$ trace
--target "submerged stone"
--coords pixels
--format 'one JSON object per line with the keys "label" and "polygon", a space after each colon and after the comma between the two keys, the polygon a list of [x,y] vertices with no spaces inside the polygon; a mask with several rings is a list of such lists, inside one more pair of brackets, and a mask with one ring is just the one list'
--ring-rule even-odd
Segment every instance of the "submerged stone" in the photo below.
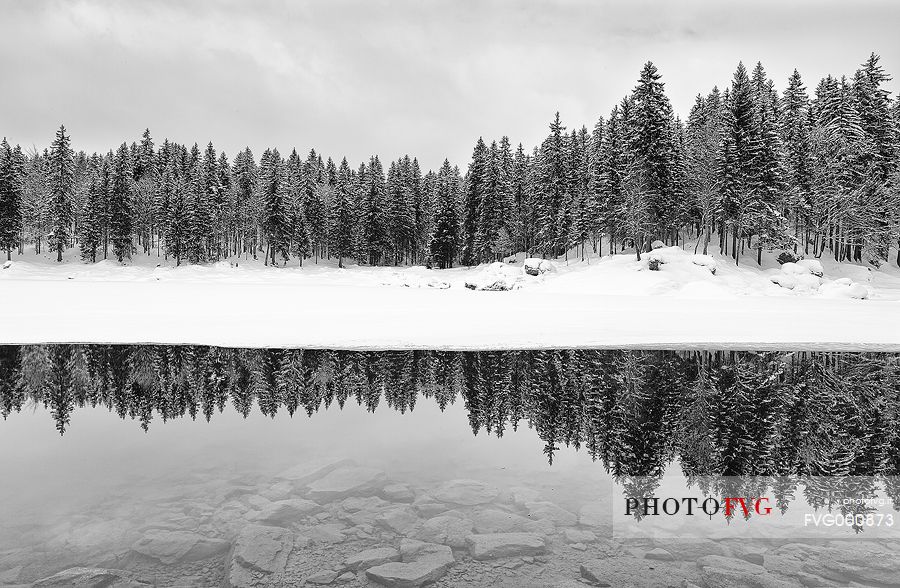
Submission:
{"label": "submerged stone", "polygon": [[466,540],[470,555],[475,559],[482,560],[516,556],[531,556],[543,554],[547,551],[545,538],[535,533],[492,533],[470,535]]}
{"label": "submerged stone", "polygon": [[213,538],[189,532],[155,529],[149,531],[131,547],[133,551],[140,554],[157,560],[166,565],[203,560],[228,551],[230,543],[222,539]]}

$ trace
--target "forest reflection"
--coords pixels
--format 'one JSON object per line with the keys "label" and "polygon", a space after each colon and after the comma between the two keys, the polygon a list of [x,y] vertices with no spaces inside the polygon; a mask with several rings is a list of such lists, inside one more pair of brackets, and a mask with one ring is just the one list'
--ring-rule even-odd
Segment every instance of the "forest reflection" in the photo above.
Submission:
{"label": "forest reflection", "polygon": [[[900,405],[900,355],[871,353],[572,350],[464,352],[424,351],[365,352],[287,349],[238,349],[198,346],[117,345],[48,345],[0,346],[0,412],[5,417],[30,405],[47,406],[61,435],[70,425],[76,408],[104,406],[124,418],[135,419],[146,431],[155,417],[165,420],[187,416],[209,420],[230,405],[246,417],[256,405],[264,415],[274,416],[279,411],[312,413],[336,403],[356,402],[373,412],[381,403],[401,412],[412,410],[421,396],[441,407],[462,400],[474,434],[484,431],[498,436],[525,423],[541,438],[549,461],[562,445],[584,449],[625,486],[626,494],[645,495],[672,464],[700,486],[724,483],[722,477],[769,477],[785,486],[780,493],[788,502],[794,477],[815,478],[827,486],[842,478],[856,496],[875,481],[858,477],[879,477],[890,497],[900,496]],[[836,487],[820,488],[823,497],[836,492]]]}

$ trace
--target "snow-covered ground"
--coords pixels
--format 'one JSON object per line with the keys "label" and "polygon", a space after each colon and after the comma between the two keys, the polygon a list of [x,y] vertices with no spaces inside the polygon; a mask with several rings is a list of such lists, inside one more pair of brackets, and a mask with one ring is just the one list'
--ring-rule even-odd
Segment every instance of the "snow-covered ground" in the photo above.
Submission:
{"label": "snow-covered ground", "polygon": [[[244,258],[203,266],[173,267],[155,256],[138,256],[126,267],[109,260],[87,265],[78,261],[74,250],[61,265],[35,254],[16,256],[0,270],[0,297],[5,311],[0,326],[0,343],[69,342],[182,343],[254,347],[323,347],[353,349],[496,349],[572,347],[709,348],[760,349],[787,348],[900,351],[900,269],[889,265],[875,270],[860,264],[838,264],[825,256],[817,263],[781,266],[767,255],[761,268],[747,257],[740,266],[721,256],[693,256],[693,247],[658,249],[637,263],[631,253],[579,261],[554,260],[554,270],[533,277],[523,272],[522,254],[515,263],[432,271],[422,267],[336,267],[333,261],[274,268]],[[470,290],[497,284],[514,290],[501,292]]]}

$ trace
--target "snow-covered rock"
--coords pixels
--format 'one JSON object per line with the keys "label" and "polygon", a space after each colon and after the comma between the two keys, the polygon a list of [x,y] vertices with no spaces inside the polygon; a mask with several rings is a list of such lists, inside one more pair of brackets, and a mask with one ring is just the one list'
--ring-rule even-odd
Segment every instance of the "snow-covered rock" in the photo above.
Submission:
{"label": "snow-covered rock", "polygon": [[809,267],[802,265],[798,262],[796,263],[792,262],[788,262],[781,265],[781,272],[785,274],[792,275],[799,275],[810,274],[811,272]]}
{"label": "snow-covered rock", "polygon": [[868,299],[871,295],[868,286],[854,282],[848,278],[841,278],[836,280],[822,284],[819,291],[822,297],[836,299]]}
{"label": "snow-covered rock", "polygon": [[770,276],[769,278],[771,282],[785,289],[792,290],[796,287],[797,281],[794,275],[779,272]]}
{"label": "snow-covered rock", "polygon": [[540,258],[526,258],[523,263],[523,270],[525,274],[532,276],[537,276],[542,274],[556,271],[556,267],[551,261]]}
{"label": "snow-covered rock", "polygon": [[810,273],[801,274],[795,275],[796,284],[795,289],[816,291],[822,283],[821,278]]}
{"label": "snow-covered rock", "polygon": [[824,277],[824,270],[822,265],[820,261],[816,259],[802,259],[796,262],[796,266],[803,268],[808,272],[816,276],[820,277]]}
{"label": "snow-covered rock", "polygon": [[691,257],[691,262],[695,265],[699,266],[704,267],[710,271],[715,276],[717,269],[717,263],[713,257],[709,255],[699,254],[693,254]]}
{"label": "snow-covered rock", "polygon": [[465,287],[469,289],[487,291],[503,291],[516,289],[521,286],[524,279],[522,270],[514,266],[500,262],[495,262],[486,266],[470,279],[465,282]]}

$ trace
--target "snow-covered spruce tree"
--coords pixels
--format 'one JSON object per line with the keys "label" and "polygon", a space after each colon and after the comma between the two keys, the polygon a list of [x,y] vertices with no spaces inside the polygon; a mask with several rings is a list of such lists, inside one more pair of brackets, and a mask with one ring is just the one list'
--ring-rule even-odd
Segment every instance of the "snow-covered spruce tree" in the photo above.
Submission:
{"label": "snow-covered spruce tree", "polygon": [[189,264],[198,264],[206,261],[206,240],[208,227],[204,221],[208,210],[205,181],[202,160],[198,159],[193,164],[186,180],[187,192],[185,199],[185,255]]}
{"label": "snow-covered spruce tree", "polygon": [[101,249],[103,240],[104,211],[106,206],[107,196],[104,189],[103,174],[104,163],[102,158],[95,153],[91,160],[89,176],[86,193],[86,198],[81,211],[79,230],[79,244],[82,260],[92,262],[97,262],[97,253]]}
{"label": "snow-covered spruce tree", "polygon": [[263,154],[260,165],[258,186],[262,207],[263,229],[267,244],[266,263],[271,260],[272,265],[277,265],[276,257],[280,254],[283,260],[288,260],[290,240],[292,229],[290,221],[290,208],[284,183],[284,177],[282,159],[277,149],[267,149]]}
{"label": "snow-covered spruce tree", "polygon": [[672,132],[674,116],[670,103],[664,92],[664,84],[660,81],[661,77],[653,62],[647,62],[643,67],[638,83],[633,92],[634,103],[632,129],[629,138],[629,148],[645,168],[648,203],[652,221],[656,226],[656,236],[669,241],[677,235],[677,212],[681,204],[677,198],[674,174],[676,146]]}
{"label": "snow-covered spruce tree", "polygon": [[870,251],[869,258],[886,259],[893,237],[889,220],[893,212],[900,203],[900,197],[889,191],[890,179],[900,162],[900,139],[892,116],[889,92],[883,86],[890,78],[879,64],[880,57],[873,53],[855,74],[853,81],[853,91],[862,129],[871,145],[871,176],[865,186],[866,192],[862,198],[869,210],[867,216],[872,218],[872,231],[866,234],[867,247]]}
{"label": "snow-covered spruce tree", "polygon": [[810,141],[810,100],[799,73],[796,68],[789,78],[787,87],[781,99],[780,135],[783,148],[783,161],[786,196],[786,204],[793,218],[795,240],[803,245],[805,253],[809,253],[808,247],[809,239],[808,230],[811,207],[810,194],[812,186],[812,173],[813,163]]}
{"label": "snow-covered spruce tree", "polygon": [[258,169],[252,151],[247,147],[236,155],[232,168],[232,187],[228,218],[234,244],[234,254],[251,253],[256,257],[256,252],[260,245],[261,240],[257,234],[261,224],[257,222],[258,215],[255,204],[258,200],[256,188]]}
{"label": "snow-covered spruce tree", "polygon": [[61,263],[63,253],[68,246],[72,235],[72,227],[74,220],[74,154],[70,144],[70,138],[66,134],[65,127],[61,125],[52,144],[48,160],[51,230],[50,243],[51,250],[57,252],[57,261]]}
{"label": "snow-covered spruce tree", "polygon": [[389,229],[387,216],[386,183],[382,165],[378,156],[372,156],[363,171],[363,176],[361,180],[361,193],[359,198],[360,246],[362,257],[357,257],[360,261],[364,260],[371,265],[376,265],[383,262],[389,243]]}
{"label": "snow-covered spruce tree", "polygon": [[592,236],[597,234],[597,222],[598,212],[595,199],[590,196],[590,180],[592,144],[591,136],[583,125],[579,131],[573,130],[570,137],[569,166],[570,171],[569,178],[572,215],[573,217],[569,244],[573,246],[581,246],[581,260],[585,259],[585,245]]}
{"label": "snow-covered spruce tree", "polygon": [[472,161],[469,165],[464,181],[464,190],[462,206],[461,247],[461,263],[468,266],[478,263],[478,256],[476,240],[479,227],[479,212],[484,195],[488,164],[488,151],[483,139],[480,136],[473,151]]}
{"label": "snow-covered spruce tree", "polygon": [[333,195],[328,207],[327,226],[328,247],[330,255],[338,257],[338,267],[343,268],[343,258],[352,256],[352,201],[353,197],[351,171],[347,159],[343,158],[337,172]]}
{"label": "snow-covered spruce tree", "polygon": [[307,233],[309,245],[309,252],[306,256],[313,255],[318,259],[325,242],[325,232],[326,208],[320,186],[325,183],[323,162],[320,156],[316,154],[315,150],[311,150],[308,155],[303,165],[303,186],[302,211],[305,227],[297,229]]}
{"label": "snow-covered spruce tree", "polygon": [[814,171],[813,187],[814,208],[818,213],[815,221],[821,241],[817,249],[817,257],[828,247],[838,262],[848,258],[862,261],[862,251],[864,244],[884,242],[878,236],[878,214],[883,209],[880,200],[865,200],[866,196],[880,195],[872,187],[874,172],[874,145],[863,129],[852,87],[844,76],[840,81],[828,75],[818,86],[813,107],[815,123],[812,135],[813,156],[819,162]]}
{"label": "snow-covered spruce tree", "polygon": [[762,250],[786,246],[782,196],[784,189],[780,157],[782,151],[780,137],[778,133],[778,98],[772,82],[767,77],[761,63],[757,63],[751,79],[753,110],[753,129],[751,142],[750,177],[750,196],[747,201],[744,213],[745,222],[749,235],[756,235],[757,262],[761,264]]}
{"label": "snow-covered spruce tree", "polygon": [[212,255],[217,259],[229,256],[230,247],[228,226],[228,205],[231,200],[232,184],[231,167],[224,151],[219,154],[215,170],[216,178],[213,185],[215,189],[210,198],[212,209],[213,235],[210,245]]}
{"label": "snow-covered spruce tree", "polygon": [[156,222],[154,212],[154,207],[157,177],[155,164],[156,156],[153,141],[148,128],[143,133],[140,144],[132,144],[131,153],[133,181],[132,188],[134,231],[144,252],[149,255],[153,245],[153,234]]}
{"label": "snow-covered spruce tree", "polygon": [[550,134],[542,143],[535,163],[534,176],[534,186],[537,209],[539,250],[545,255],[555,257],[564,253],[571,227],[571,201],[569,193],[568,144],[568,136],[557,112],[554,120],[550,125]]}
{"label": "snow-covered spruce tree", "polygon": [[[754,124],[754,107],[751,83],[744,64],[740,62],[733,79],[726,107],[725,130],[719,160],[719,174],[721,182],[723,222],[725,229],[731,233],[731,254],[737,265],[742,244],[741,239],[745,236],[747,219],[745,213],[751,196],[752,184],[752,160],[754,155],[755,135],[757,128]],[[729,248],[727,236],[723,241],[725,254]]]}
{"label": "snow-covered spruce tree", "polygon": [[694,250],[699,250],[701,241],[703,254],[707,254],[709,242],[721,210],[721,196],[716,164],[719,146],[723,130],[723,107],[718,88],[714,88],[706,98],[698,95],[688,119],[686,130],[686,154],[688,196],[694,211],[693,215],[699,224],[701,235]]}
{"label": "snow-covered spruce tree", "polygon": [[392,262],[395,266],[409,258],[415,241],[415,211],[411,187],[409,182],[410,168],[410,158],[406,157],[390,163],[386,185],[389,227],[392,256]]}
{"label": "snow-covered spruce tree", "polygon": [[5,137],[0,144],[0,250],[5,250],[7,254],[7,260],[11,259],[11,251],[19,242],[22,226],[22,211],[24,184],[24,158],[19,147],[12,149]]}
{"label": "snow-covered spruce tree", "polygon": [[435,223],[429,246],[430,256],[434,264],[443,269],[452,267],[458,251],[459,222],[457,212],[457,201],[459,197],[459,183],[458,172],[452,167],[446,158],[437,175],[434,190],[433,200],[435,204]]}
{"label": "snow-covered spruce tree", "polygon": [[481,185],[481,194],[476,207],[476,229],[474,241],[475,260],[479,262],[488,262],[496,260],[500,234],[505,224],[505,210],[507,189],[503,174],[501,156],[497,142],[493,141],[486,153],[484,172]]}
{"label": "snow-covered spruce tree", "polygon": [[511,222],[510,229],[515,251],[523,251],[527,254],[532,251],[535,245],[537,228],[536,213],[536,206],[534,200],[534,192],[531,179],[531,157],[526,155],[522,144],[519,142],[513,159],[510,185],[511,193]]}
{"label": "snow-covered spruce tree", "polygon": [[620,186],[622,198],[619,209],[615,215],[618,220],[619,230],[623,236],[631,240],[634,247],[637,261],[641,261],[641,253],[645,248],[651,235],[658,225],[653,222],[652,207],[652,192],[647,170],[638,158],[629,158],[625,164]]}
{"label": "snow-covered spruce tree", "polygon": [[[612,111],[607,121],[600,148],[598,170],[600,177],[594,184],[595,192],[593,196],[597,200],[599,215],[610,240],[610,254],[615,253],[617,237],[631,237],[623,231],[624,214],[626,210],[623,183],[624,179],[630,172],[629,167],[633,156],[630,150],[632,126],[633,100],[627,96]],[[645,213],[649,214],[649,209],[641,208]]]}
{"label": "snow-covered spruce tree", "polygon": [[131,159],[127,144],[123,143],[117,151],[113,160],[109,191],[109,240],[113,247],[114,254],[120,263],[126,259],[130,259],[133,251],[133,235],[132,180]]}

